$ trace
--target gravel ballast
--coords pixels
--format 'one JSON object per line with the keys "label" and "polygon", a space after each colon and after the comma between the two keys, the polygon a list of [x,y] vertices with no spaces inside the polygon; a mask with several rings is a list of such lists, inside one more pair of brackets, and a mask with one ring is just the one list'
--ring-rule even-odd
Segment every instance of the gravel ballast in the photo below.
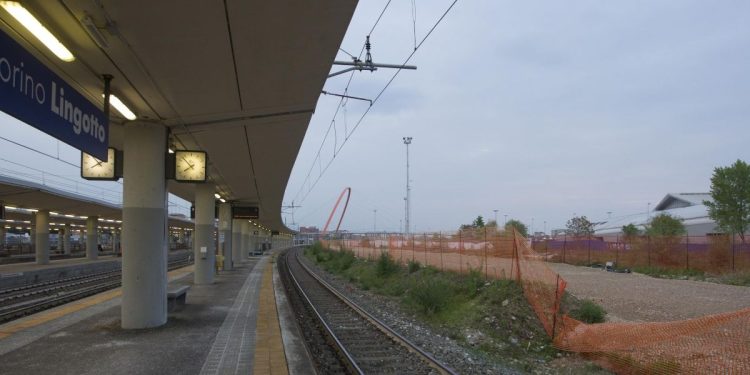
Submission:
{"label": "gravel ballast", "polygon": [[680,320],[700,317],[711,314],[736,311],[750,306],[750,287],[736,286],[689,280],[662,279],[635,273],[620,273],[606,272],[600,269],[556,263],[547,264],[568,282],[567,291],[579,298],[590,299],[604,307],[608,314],[608,321],[656,322]]}

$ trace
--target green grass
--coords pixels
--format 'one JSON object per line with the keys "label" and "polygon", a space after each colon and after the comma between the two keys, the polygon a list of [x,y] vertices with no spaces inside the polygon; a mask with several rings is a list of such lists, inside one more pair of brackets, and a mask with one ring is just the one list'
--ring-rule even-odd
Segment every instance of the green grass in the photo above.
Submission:
{"label": "green grass", "polygon": [[[480,267],[463,274],[439,271],[433,267],[412,262],[402,267],[384,253],[374,261],[356,260],[346,268],[342,267],[341,255],[328,255],[324,248],[307,250],[307,256],[314,260],[323,268],[341,276],[363,289],[394,298],[403,309],[419,317],[439,333],[461,342],[478,354],[505,363],[513,363],[517,368],[527,369],[552,360],[557,354],[538,319],[526,300],[521,286],[512,280],[486,280]],[[481,341],[470,340],[468,332],[481,332]]]}
{"label": "green grass", "polygon": [[601,323],[605,321],[606,311],[602,307],[590,300],[582,300],[580,305],[570,311],[569,310],[569,315],[574,318],[580,321],[591,324],[594,323]]}
{"label": "green grass", "polygon": [[716,278],[711,280],[719,283],[731,285],[744,286],[750,286],[750,271],[745,271],[743,272],[738,272],[727,274],[722,275]]}
{"label": "green grass", "polygon": [[652,266],[640,266],[632,268],[632,271],[658,278],[679,279],[685,279],[704,280],[706,275],[705,275],[704,271],[694,269],[674,268],[667,268]]}

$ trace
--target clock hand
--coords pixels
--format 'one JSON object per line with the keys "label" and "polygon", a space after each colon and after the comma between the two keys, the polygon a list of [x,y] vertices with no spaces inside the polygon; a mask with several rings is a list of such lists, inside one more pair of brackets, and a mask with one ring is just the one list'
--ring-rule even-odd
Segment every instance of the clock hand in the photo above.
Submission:
{"label": "clock hand", "polygon": [[183,157],[182,156],[182,160],[183,160],[191,167],[189,168],[193,168],[194,166],[194,164],[191,164],[188,160]]}
{"label": "clock hand", "polygon": [[101,166],[103,163],[103,161],[100,161],[96,162],[96,164],[90,167],[90,169],[94,169],[93,168]]}

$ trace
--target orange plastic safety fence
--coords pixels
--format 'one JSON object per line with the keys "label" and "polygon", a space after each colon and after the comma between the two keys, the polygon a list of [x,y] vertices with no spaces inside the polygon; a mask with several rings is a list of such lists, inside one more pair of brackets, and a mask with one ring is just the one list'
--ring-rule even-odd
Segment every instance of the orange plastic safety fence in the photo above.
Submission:
{"label": "orange plastic safety fence", "polygon": [[586,355],[596,360],[606,367],[619,373],[669,374],[680,373],[711,373],[750,374],[750,308],[739,311],[674,322],[585,324],[561,313],[560,307],[566,285],[565,280],[547,266],[548,254],[535,251],[527,240],[516,233],[506,233],[489,227],[447,234],[373,235],[348,234],[338,239],[327,239],[321,242],[330,249],[353,251],[359,258],[374,259],[385,253],[399,263],[417,262],[442,270],[458,272],[480,271],[486,278],[513,279],[519,282],[529,303],[557,348]]}

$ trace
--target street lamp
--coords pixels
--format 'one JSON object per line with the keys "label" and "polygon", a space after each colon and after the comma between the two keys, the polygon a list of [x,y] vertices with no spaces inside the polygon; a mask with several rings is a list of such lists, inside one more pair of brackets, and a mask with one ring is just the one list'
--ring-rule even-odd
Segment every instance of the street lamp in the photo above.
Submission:
{"label": "street lamp", "polygon": [[409,146],[412,141],[412,137],[403,137],[403,142],[406,146],[406,180],[405,217],[405,233],[408,234],[410,233],[410,191],[409,168]]}
{"label": "street lamp", "polygon": [[495,209],[493,210],[494,214],[494,220],[497,227],[497,214],[499,210],[497,209]]}
{"label": "street lamp", "polygon": [[377,209],[373,209],[374,216],[373,227],[373,232],[377,232],[376,227],[376,219]]}

